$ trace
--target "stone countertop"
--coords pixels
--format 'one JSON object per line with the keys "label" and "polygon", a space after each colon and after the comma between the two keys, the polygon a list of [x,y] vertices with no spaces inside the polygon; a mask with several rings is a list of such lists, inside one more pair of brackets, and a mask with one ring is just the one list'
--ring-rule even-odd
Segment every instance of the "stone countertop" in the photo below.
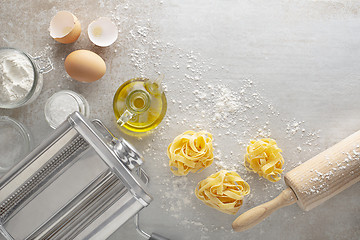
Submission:
{"label": "stone countertop", "polygon": [[[360,184],[356,184],[309,212],[304,212],[295,204],[280,209],[263,222],[248,231],[237,233],[232,230],[231,224],[238,215],[277,196],[285,187],[284,181],[271,183],[246,170],[242,164],[246,146],[251,139],[270,137],[276,140],[283,153],[285,160],[284,173],[288,171],[338,142],[359,129],[360,115],[360,70],[359,66],[360,52],[360,3],[351,0],[262,1],[218,1],[212,0],[184,1],[133,1],[93,0],[85,1],[31,0],[26,2],[16,0],[0,2],[0,47],[16,47],[34,56],[45,56],[50,57],[55,69],[44,75],[44,86],[35,103],[13,110],[0,109],[0,115],[7,115],[18,120],[29,128],[38,144],[52,131],[45,119],[43,111],[46,100],[58,90],[69,89],[81,94],[88,100],[91,109],[90,118],[100,118],[114,135],[122,136],[132,143],[144,156],[146,163],[144,167],[150,177],[149,191],[155,199],[140,215],[141,228],[148,233],[155,232],[171,239],[198,240],[265,239],[358,239],[360,232]],[[165,75],[164,85],[168,102],[168,110],[165,119],[151,134],[142,137],[125,135],[116,125],[112,104],[113,95],[123,82],[134,77],[156,78],[160,72]],[[187,130],[206,130],[214,135],[215,160],[212,166],[200,173],[191,173],[185,177],[175,177],[170,171],[166,154],[167,147],[174,138]],[[225,214],[208,207],[195,197],[194,190],[198,182],[221,169],[236,170],[251,187],[251,194],[244,199],[244,204],[235,216]],[[88,49],[100,55],[106,61],[107,71],[101,80],[88,84],[75,81],[65,71],[63,61],[69,53],[79,49]],[[60,10],[70,11],[79,19],[82,26],[82,33],[76,42],[66,45],[58,43],[49,36],[48,27],[53,16]],[[99,17],[109,17],[119,28],[119,37],[112,46],[104,48],[94,46],[87,36],[87,25]],[[110,236],[108,240],[123,239],[143,239],[135,230],[133,221],[129,221]]]}

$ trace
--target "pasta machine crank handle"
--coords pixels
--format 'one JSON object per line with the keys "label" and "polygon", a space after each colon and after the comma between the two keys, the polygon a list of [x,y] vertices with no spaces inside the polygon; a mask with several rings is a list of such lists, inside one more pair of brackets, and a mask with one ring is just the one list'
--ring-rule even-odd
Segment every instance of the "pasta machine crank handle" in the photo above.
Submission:
{"label": "pasta machine crank handle", "polygon": [[289,187],[282,192],[274,199],[270,201],[249,210],[238,217],[232,224],[233,229],[238,232],[244,231],[249,229],[253,227],[262,221],[279,208],[290,205],[297,202],[297,198],[295,194],[292,189]]}
{"label": "pasta machine crank handle", "polygon": [[139,234],[145,238],[149,240],[171,240],[169,239],[155,233],[153,233],[150,235],[142,230],[141,228],[140,230],[139,223],[139,214],[136,214],[134,218],[135,222],[136,229]]}

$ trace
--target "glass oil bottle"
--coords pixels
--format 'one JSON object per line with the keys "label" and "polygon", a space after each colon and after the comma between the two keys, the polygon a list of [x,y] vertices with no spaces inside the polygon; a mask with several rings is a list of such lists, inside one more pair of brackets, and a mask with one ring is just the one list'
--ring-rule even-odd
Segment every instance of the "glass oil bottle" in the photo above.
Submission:
{"label": "glass oil bottle", "polygon": [[117,124],[133,132],[146,132],[157,127],[165,116],[167,108],[167,103],[165,95],[161,86],[161,83],[165,76],[161,74],[156,80],[150,80],[146,78],[136,78],[128,80],[120,86],[115,94],[113,101],[113,109],[117,120]]}

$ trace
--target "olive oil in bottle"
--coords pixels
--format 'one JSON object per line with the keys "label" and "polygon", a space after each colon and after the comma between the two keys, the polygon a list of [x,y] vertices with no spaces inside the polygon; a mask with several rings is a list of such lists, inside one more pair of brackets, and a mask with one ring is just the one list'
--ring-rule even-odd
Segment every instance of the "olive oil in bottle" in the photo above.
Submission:
{"label": "olive oil in bottle", "polygon": [[115,94],[113,101],[113,107],[118,125],[134,132],[145,132],[154,129],[162,120],[166,114],[167,106],[166,98],[161,86],[161,82],[165,76],[161,74],[157,80],[151,80],[144,78],[135,78],[127,81],[121,85]]}

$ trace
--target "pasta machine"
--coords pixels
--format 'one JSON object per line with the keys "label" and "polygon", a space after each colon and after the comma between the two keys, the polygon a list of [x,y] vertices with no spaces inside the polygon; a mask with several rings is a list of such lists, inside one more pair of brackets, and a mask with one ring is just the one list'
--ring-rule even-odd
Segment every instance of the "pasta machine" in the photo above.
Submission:
{"label": "pasta machine", "polygon": [[[136,149],[123,138],[116,139],[99,120],[90,121],[77,112],[73,112],[57,129],[26,157],[4,175],[0,179],[0,239],[14,240],[85,239],[93,240],[106,239],[117,229],[135,215],[138,224],[138,213],[151,202],[152,198],[146,190],[146,183],[150,180],[141,166],[143,159]],[[141,235],[149,239],[160,240],[167,239],[156,234],[148,235],[137,227]]]}

